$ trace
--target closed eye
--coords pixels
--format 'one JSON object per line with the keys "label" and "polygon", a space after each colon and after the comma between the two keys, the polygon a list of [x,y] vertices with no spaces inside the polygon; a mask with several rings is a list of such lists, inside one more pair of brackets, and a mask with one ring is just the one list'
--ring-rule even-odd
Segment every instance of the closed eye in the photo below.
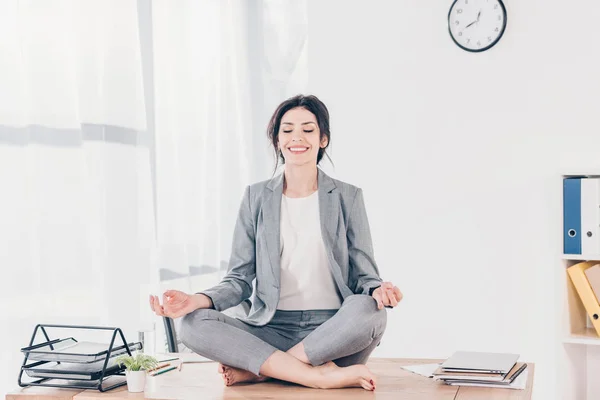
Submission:
{"label": "closed eye", "polygon": [[[305,133],[309,133],[314,132],[314,130],[304,130]],[[285,133],[290,133],[292,132],[291,130],[285,131],[287,130],[282,131]]]}

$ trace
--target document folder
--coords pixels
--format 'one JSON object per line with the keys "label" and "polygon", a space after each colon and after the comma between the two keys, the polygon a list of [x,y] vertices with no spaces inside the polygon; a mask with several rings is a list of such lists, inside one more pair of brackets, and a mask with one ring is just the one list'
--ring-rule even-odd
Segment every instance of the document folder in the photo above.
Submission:
{"label": "document folder", "polygon": [[598,264],[598,262],[585,261],[574,265],[568,268],[567,269],[568,274],[575,288],[599,337],[600,335],[600,305],[588,280],[585,273],[586,270]]}
{"label": "document folder", "polygon": [[600,254],[600,178],[571,177],[563,180],[563,236],[564,240],[563,251],[566,254],[589,255],[596,255]]}
{"label": "document folder", "polygon": [[596,178],[583,178],[581,181],[581,254],[597,255],[600,254],[600,236],[599,232],[600,224],[600,179]]}
{"label": "document folder", "polygon": [[581,245],[581,178],[566,178],[563,182],[563,252],[566,254],[581,254],[582,250]]}
{"label": "document folder", "polygon": [[596,300],[600,303],[600,264],[597,264],[585,270],[585,274],[590,286],[596,297]]}

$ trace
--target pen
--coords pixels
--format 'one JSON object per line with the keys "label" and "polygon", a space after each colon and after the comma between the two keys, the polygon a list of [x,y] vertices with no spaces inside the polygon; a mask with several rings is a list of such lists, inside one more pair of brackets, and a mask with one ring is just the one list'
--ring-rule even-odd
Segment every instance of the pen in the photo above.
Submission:
{"label": "pen", "polygon": [[162,374],[175,369],[178,367],[174,366],[172,367],[171,367],[167,369],[156,372],[153,374],[150,375],[153,376],[154,376]]}

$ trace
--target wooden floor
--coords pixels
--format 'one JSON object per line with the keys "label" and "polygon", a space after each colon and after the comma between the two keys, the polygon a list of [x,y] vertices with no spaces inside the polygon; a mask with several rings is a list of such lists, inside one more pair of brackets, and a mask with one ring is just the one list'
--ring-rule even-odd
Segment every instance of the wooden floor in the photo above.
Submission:
{"label": "wooden floor", "polygon": [[530,364],[528,387],[524,390],[496,389],[449,386],[415,374],[399,367],[404,365],[437,362],[441,360],[378,359],[374,358],[367,365],[377,377],[377,390],[373,392],[358,388],[324,390],[312,389],[277,381],[266,382],[258,384],[242,384],[226,387],[217,371],[217,363],[185,364],[181,373],[176,370],[154,377],[148,377],[145,393],[134,394],[127,391],[126,386],[102,393],[95,390],[73,391],[50,389],[53,394],[44,395],[44,387],[29,388],[7,395],[5,400],[63,400],[72,399],[76,400],[127,399],[182,399],[223,400],[227,399],[326,400],[374,399],[433,400],[529,400],[531,396],[534,371],[534,366]]}

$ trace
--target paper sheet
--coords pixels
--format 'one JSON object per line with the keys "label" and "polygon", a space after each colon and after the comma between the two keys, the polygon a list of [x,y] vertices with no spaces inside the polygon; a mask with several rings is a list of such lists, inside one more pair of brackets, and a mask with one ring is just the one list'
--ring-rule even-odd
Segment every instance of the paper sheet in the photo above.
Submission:
{"label": "paper sheet", "polygon": [[406,366],[401,366],[401,368],[425,377],[429,378],[433,378],[433,373],[440,365],[438,362],[433,364],[418,364]]}

